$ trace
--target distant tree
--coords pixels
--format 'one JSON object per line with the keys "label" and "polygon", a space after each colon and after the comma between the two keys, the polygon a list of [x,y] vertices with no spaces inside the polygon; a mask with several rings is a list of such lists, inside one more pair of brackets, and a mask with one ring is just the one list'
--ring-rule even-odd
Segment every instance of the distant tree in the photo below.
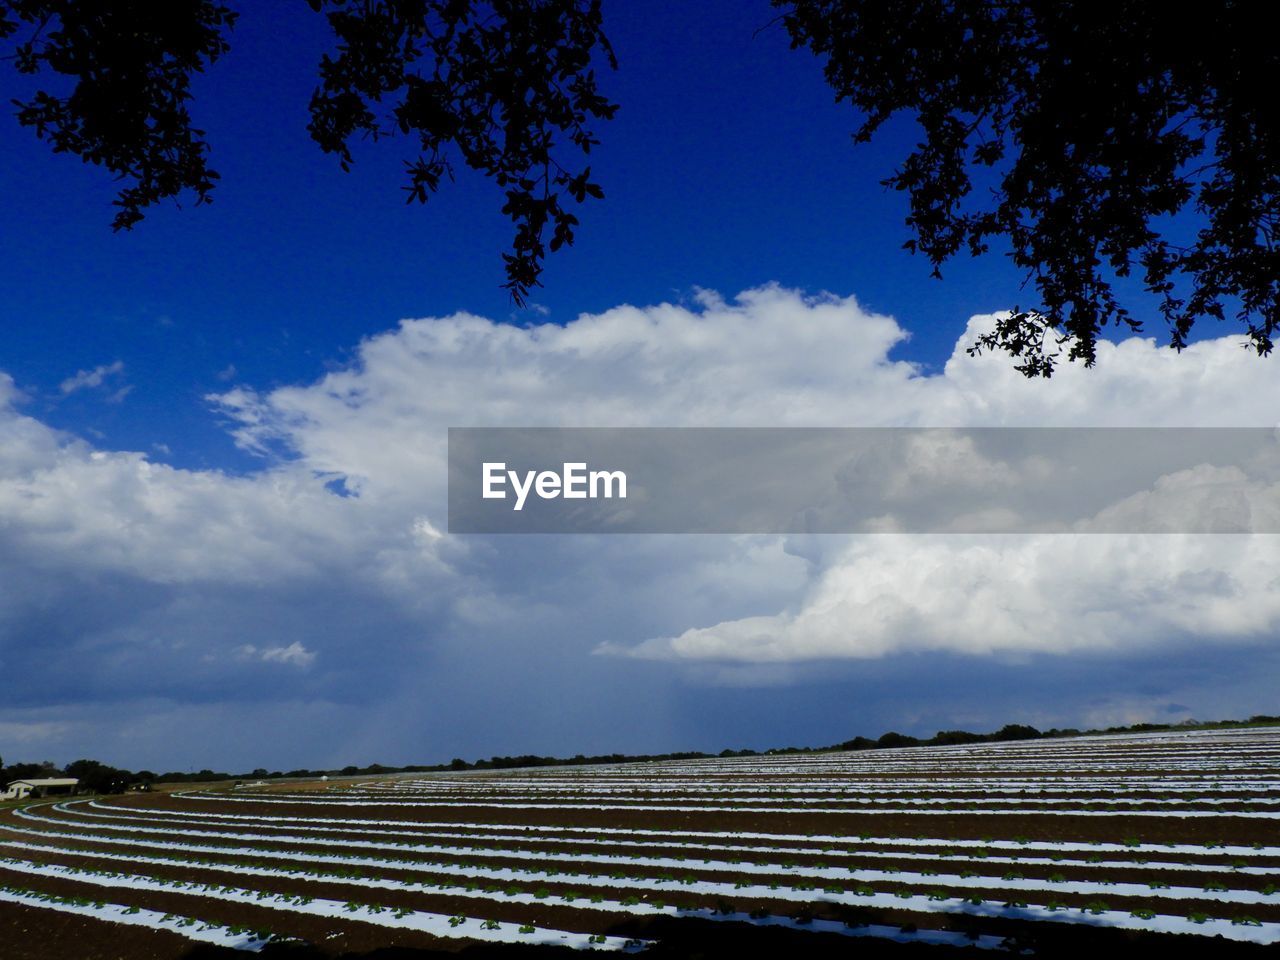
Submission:
{"label": "distant tree", "polygon": [[49,760],[42,763],[16,763],[4,769],[4,779],[6,783],[21,779],[48,778],[60,773]]}
{"label": "distant tree", "polygon": [[99,793],[119,793],[124,791],[135,778],[131,772],[115,768],[95,760],[81,759],[67,765],[64,772],[67,777],[73,777],[79,780],[79,789]]}
{"label": "distant tree", "polygon": [[[1135,272],[1159,303],[1174,348],[1182,350],[1197,319],[1233,314],[1258,355],[1270,354],[1280,314],[1280,135],[1274,83],[1280,69],[1271,4],[1225,0],[1201,15],[1177,14],[1154,0],[1114,0],[1108,4],[1063,0],[774,0],[795,47],[806,47],[825,58],[825,75],[839,100],[847,100],[865,115],[854,141],[866,142],[895,114],[916,120],[923,138],[882,183],[909,195],[910,250],[924,253],[939,276],[941,264],[963,249],[979,256],[993,240],[1008,242],[1012,259],[1038,293],[1039,304],[1017,307],[968,351],[1007,350],[1025,376],[1050,376],[1065,344],[1068,359],[1094,365],[1099,332],[1108,323],[1139,332],[1143,325],[1117,298],[1112,283]],[[1186,216],[1193,211],[1201,218],[1194,231]]]}
{"label": "distant tree", "polygon": [[1009,741],[1041,738],[1043,734],[1036,728],[1028,725],[1018,724],[1007,724],[999,730],[989,735],[988,739],[995,741]]}
{"label": "distant tree", "polygon": [[[516,227],[511,252],[504,254],[508,290],[518,304],[539,281],[545,252],[573,242],[577,220],[568,205],[604,195],[574,158],[597,144],[590,122],[612,118],[617,108],[599,93],[592,67],[598,53],[616,68],[613,51],[602,29],[599,0],[306,0],[312,10],[325,16],[337,45],[319,64],[319,85],[311,97],[309,133],[323,151],[336,155],[343,170],[352,167],[351,139],[406,135],[416,138],[419,155],[407,163],[407,201],[425,202],[459,161],[495,180],[506,196],[502,210]],[[130,229],[142,219],[147,206],[190,193],[198,205],[210,202],[219,174],[208,165],[209,145],[188,111],[191,78],[226,55],[238,13],[214,0],[155,3],[138,0],[89,3],[72,0],[0,0],[0,39],[14,42],[10,59],[21,75],[52,74],[55,89],[71,88],[65,95],[43,88],[16,103],[18,121],[54,148],[101,166],[121,182],[113,228]]]}
{"label": "distant tree", "polygon": [[949,731],[939,731],[928,743],[935,745],[958,745],[982,742],[986,739],[983,735],[961,730],[951,730]]}
{"label": "distant tree", "polygon": [[895,731],[891,731],[882,735],[876,742],[877,747],[882,748],[886,748],[916,746],[920,744],[920,739],[899,733]]}
{"label": "distant tree", "polygon": [[877,741],[859,735],[847,741],[838,744],[836,748],[842,750],[849,750],[851,751],[873,749],[877,746]]}

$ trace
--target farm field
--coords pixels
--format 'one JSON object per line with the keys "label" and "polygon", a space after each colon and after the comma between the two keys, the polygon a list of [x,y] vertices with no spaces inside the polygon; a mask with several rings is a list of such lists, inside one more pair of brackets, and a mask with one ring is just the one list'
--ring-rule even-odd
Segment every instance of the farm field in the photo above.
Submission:
{"label": "farm field", "polygon": [[430,775],[217,788],[105,798],[34,802],[0,811],[0,956],[42,956],[63,939],[82,957],[274,956],[421,955],[438,952],[529,957],[590,950],[663,956],[724,955],[752,946],[782,955],[991,956],[993,952],[1064,957],[1098,945],[1159,950],[1163,956],[1280,956],[1280,728],[1242,728],[836,753]]}

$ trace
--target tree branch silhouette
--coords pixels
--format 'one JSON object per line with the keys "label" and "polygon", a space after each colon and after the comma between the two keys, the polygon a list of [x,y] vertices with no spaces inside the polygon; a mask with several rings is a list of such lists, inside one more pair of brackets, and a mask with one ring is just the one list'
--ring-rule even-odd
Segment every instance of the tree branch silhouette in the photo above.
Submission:
{"label": "tree branch silhouette", "polygon": [[[1280,219],[1280,110],[1273,92],[1280,54],[1268,38],[1266,5],[1228,0],[1204,15],[1176,14],[1150,0],[1117,0],[1108,4],[1047,0],[776,0],[794,47],[806,47],[825,60],[825,76],[837,95],[866,115],[853,138],[867,143],[890,117],[901,113],[917,121],[923,138],[883,184],[908,195],[909,250],[926,255],[935,273],[962,249],[977,257],[998,238],[1039,295],[1038,305],[1014,311],[968,350],[1006,350],[1026,376],[1050,376],[1060,355],[1094,365],[1100,332],[1108,323],[1139,332],[1143,325],[1115,294],[1114,281],[1134,275],[1158,301],[1174,349],[1184,349],[1197,319],[1225,319],[1230,311],[1258,355],[1269,355],[1280,316],[1280,258],[1275,245]],[[994,183],[985,202],[974,186]],[[1194,240],[1183,239],[1193,218]]]}
{"label": "tree branch silhouette", "polygon": [[[599,54],[614,69],[617,61],[601,26],[600,0],[307,0],[311,10],[324,16],[337,42],[319,63],[319,84],[311,99],[309,133],[323,151],[336,155],[343,170],[352,168],[352,137],[408,136],[416,140],[419,157],[406,162],[406,201],[425,203],[458,161],[495,180],[505,193],[503,211],[515,226],[511,250],[503,255],[507,290],[521,306],[540,279],[546,254],[573,242],[578,221],[570,206],[604,196],[581,159],[598,143],[591,123],[612,118],[618,108],[598,91],[593,65]],[[54,148],[104,167],[121,182],[112,227],[133,229],[149,206],[194,192],[196,206],[210,201],[219,174],[208,165],[210,146],[188,112],[191,79],[227,53],[238,13],[212,0],[189,0],[162,4],[133,0],[89,4],[66,0],[0,0],[0,38],[14,41],[11,59],[20,74],[54,74],[70,80],[70,92],[59,96],[43,88],[18,106],[17,120]]]}

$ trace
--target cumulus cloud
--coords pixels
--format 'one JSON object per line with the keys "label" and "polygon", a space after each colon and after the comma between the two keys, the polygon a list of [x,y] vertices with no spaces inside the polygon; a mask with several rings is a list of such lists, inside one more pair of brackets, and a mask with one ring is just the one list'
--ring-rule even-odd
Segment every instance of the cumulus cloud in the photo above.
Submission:
{"label": "cumulus cloud", "polygon": [[1227,531],[1280,533],[1280,482],[1266,478],[1252,476],[1238,465],[1218,466],[1207,463],[1162,475],[1149,489],[1136,492],[1099,511],[1094,517],[1078,524],[1076,528],[1088,532],[1123,528],[1162,533]]}
{"label": "cumulus cloud", "polygon": [[[246,475],[174,468],[135,452],[99,449],[23,414],[17,386],[0,374],[0,650],[0,687],[17,710],[51,702],[110,705],[126,697],[163,705],[164,716],[217,701],[260,704],[254,716],[277,716],[271,703],[323,703],[328,742],[377,745],[386,736],[422,757],[424,730],[436,731],[440,751],[490,748],[518,712],[522,737],[559,737],[589,726],[604,750],[616,748],[628,723],[671,736],[695,724],[662,659],[687,663],[789,664],[843,659],[865,664],[923,652],[988,659],[1049,654],[1061,657],[1192,648],[1198,640],[1254,645],[1272,638],[1280,618],[1269,538],[1253,537],[1062,535],[1026,537],[703,537],[461,538],[445,534],[446,430],[454,426],[1274,426],[1280,391],[1271,363],[1249,355],[1231,338],[1199,342],[1178,355],[1145,338],[1100,345],[1097,369],[1066,366],[1050,381],[1026,381],[1000,356],[969,357],[963,349],[993,318],[974,317],[941,372],[890,357],[910,335],[904,326],[845,297],[811,296],[769,285],[729,299],[704,291],[684,303],[619,307],[560,326],[518,327],[467,314],[411,320],[360,343],[354,362],[311,383],[260,391],[243,384],[209,398],[238,444],[263,456],[261,469]],[[962,445],[919,448],[897,494],[905,501],[925,485],[962,478],[975,490],[1034,481],[1037,462],[996,462]],[[1112,511],[1199,509],[1226,487],[1258,485],[1248,511],[1275,501],[1266,473],[1227,476],[1209,469],[1170,478]],[[99,386],[124,369],[118,362],[67,378],[63,392]],[[416,722],[376,725],[372,703]],[[597,649],[631,656],[590,657]]]}
{"label": "cumulus cloud", "polygon": [[4,544],[33,564],[109,571],[156,583],[207,581],[228,583],[276,580],[315,571],[326,563],[325,544],[353,546],[361,523],[354,511],[337,509],[321,483],[305,471],[294,469],[271,470],[251,478],[233,477],[219,472],[183,470],[153,462],[143,453],[102,451],[9,410],[5,414],[0,476],[0,516],[6,518]]}
{"label": "cumulus cloud", "polygon": [[1274,542],[1270,536],[1118,535],[1038,535],[982,538],[883,536],[857,539],[820,571],[796,611],[730,620],[629,647],[606,646],[604,650],[642,658],[760,662],[883,657],[891,654],[944,652],[983,656],[1167,651],[1210,644],[1274,638],[1280,623],[1280,578],[1274,571]]}

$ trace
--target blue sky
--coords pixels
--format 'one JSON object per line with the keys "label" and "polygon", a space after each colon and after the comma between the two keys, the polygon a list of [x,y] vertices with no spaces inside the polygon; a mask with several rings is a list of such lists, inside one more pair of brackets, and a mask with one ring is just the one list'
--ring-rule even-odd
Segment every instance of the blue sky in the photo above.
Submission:
{"label": "blue sky", "polygon": [[[601,84],[622,110],[601,128],[591,167],[607,198],[583,208],[577,246],[550,257],[532,309],[516,311],[499,285],[508,232],[496,187],[467,172],[420,208],[400,200],[406,142],[370,144],[347,175],[308,140],[306,107],[325,31],[300,3],[246,7],[227,58],[200,80],[192,114],[209,135],[221,181],[211,206],[155,209],[131,234],[110,233],[112,184],[101,171],[56,155],[11,122],[3,158],[7,244],[0,399],[0,755],[69,760],[84,754],[131,766],[320,766],[524,752],[566,753],[823,743],[887,729],[985,728],[1016,720],[1054,725],[1273,711],[1275,586],[1253,577],[1243,558],[1267,564],[1270,539],[1117,545],[1103,538],[987,544],[837,540],[825,545],[752,538],[521,538],[520,542],[442,537],[440,447],[448,425],[796,424],[1272,425],[1268,369],[1224,338],[1178,356],[1135,339],[1048,384],[1025,384],[1000,357],[969,361],[962,353],[987,316],[1021,301],[1020,278],[1000,255],[953,262],[940,282],[903,249],[905,200],[878,184],[913,140],[909,124],[891,124],[872,146],[852,145],[856,115],[834,101],[811,54],[791,50],[767,3],[605,3],[606,26],[622,65]],[[937,603],[848,586],[848,571],[917,569],[922,556],[938,565]],[[1018,593],[1004,639],[993,642],[956,582]],[[767,656],[723,656],[736,624],[759,617],[779,640]],[[1184,603],[1189,572],[1220,570],[1216,596],[1237,598],[1256,616],[1232,618],[1225,602]],[[810,624],[833,590],[849,626],[847,649]],[[1071,591],[1052,590],[1064,552],[1078,564]],[[1051,625],[1035,643],[1016,641],[1038,614]],[[1076,622],[1107,624],[1086,642],[1071,639]],[[875,642],[859,640],[858,623],[876,614]],[[337,477],[356,495],[340,498],[324,485]]]}
{"label": "blue sky", "polygon": [[246,468],[200,401],[227,372],[260,386],[310,379],[348,358],[359,337],[389,328],[402,318],[464,310],[517,322],[560,322],[623,303],[648,304],[686,295],[696,286],[734,293],[770,280],[803,290],[855,294],[867,307],[908,319],[916,337],[901,353],[926,364],[944,360],[969,313],[1001,309],[1017,299],[1017,276],[1000,257],[955,261],[943,283],[929,279],[927,263],[903,252],[905,202],[879,185],[903,151],[906,123],[882,143],[853,148],[853,110],[835,103],[814,56],[790,48],[767,3],[613,4],[605,12],[622,67],[601,77],[605,91],[623,107],[614,122],[602,124],[591,164],[607,201],[584,206],[577,246],[549,259],[536,304],[548,313],[514,310],[503,289],[499,255],[510,239],[497,187],[468,170],[422,208],[401,202],[406,140],[367,145],[350,175],[317,149],[305,130],[315,64],[327,40],[321,19],[285,3],[247,9],[234,32],[232,52],[201,79],[192,111],[213,145],[212,165],[223,175],[213,205],[157,208],[129,235],[110,232],[112,182],[102,171],[58,155],[13,125],[6,138],[7,230],[15,238],[0,274],[8,293],[5,367],[26,390],[54,397],[67,375],[119,359],[127,364],[131,402],[106,410],[70,400],[50,404],[49,421],[73,430],[98,429],[110,446],[140,449],[164,442],[171,463]]}

